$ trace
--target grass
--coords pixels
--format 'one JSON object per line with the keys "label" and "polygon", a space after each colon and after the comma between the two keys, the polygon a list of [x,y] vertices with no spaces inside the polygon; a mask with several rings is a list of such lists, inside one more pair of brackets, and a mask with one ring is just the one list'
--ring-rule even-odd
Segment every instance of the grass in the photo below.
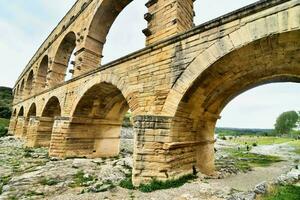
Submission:
{"label": "grass", "polygon": [[6,136],[7,132],[7,129],[9,125],[9,119],[0,118],[0,137]]}
{"label": "grass", "polygon": [[8,183],[11,179],[11,177],[9,176],[3,176],[5,177],[0,177],[0,193],[1,195],[3,191],[1,190],[3,190],[3,186],[7,185]]}
{"label": "grass", "polygon": [[135,187],[133,186],[131,176],[127,176],[126,179],[122,180],[120,183],[120,187],[121,187],[132,190],[133,189],[137,189],[141,191],[142,192],[147,193],[158,190],[174,188],[177,188],[194,179],[197,178],[196,176],[192,175],[187,175],[183,176],[178,179],[173,179],[165,181],[161,181],[154,179],[148,184],[142,184],[138,187]]}
{"label": "grass", "polygon": [[263,200],[299,200],[300,194],[300,186],[291,185],[287,185],[285,186],[279,186],[273,189],[273,191],[269,194],[267,194],[261,197],[260,199]]}
{"label": "grass", "polygon": [[279,157],[275,156],[263,155],[259,154],[251,153],[247,151],[243,148],[239,149],[241,150],[235,149],[225,149],[225,150],[229,155],[230,158],[234,161],[233,164],[236,168],[240,170],[245,172],[250,170],[254,167],[265,167],[269,166],[274,163],[282,161]]}
{"label": "grass", "polygon": [[59,181],[61,180],[58,180],[54,178],[44,178],[39,181],[39,182],[41,185],[45,185],[50,186],[56,185],[61,182]]}
{"label": "grass", "polygon": [[83,171],[81,170],[82,171],[78,171],[73,177],[73,182],[69,184],[69,186],[74,188],[75,187],[89,186],[91,184],[95,182],[96,178],[93,176],[89,175],[85,175]]}
{"label": "grass", "polygon": [[295,139],[291,138],[275,137],[267,137],[247,136],[243,136],[241,137],[237,137],[232,139],[231,141],[238,144],[245,145],[251,145],[254,143],[256,143],[258,145],[265,145],[280,144],[293,141]]}
{"label": "grass", "polygon": [[33,191],[29,191],[25,194],[27,197],[38,196],[44,196],[44,193],[40,192]]}
{"label": "grass", "polygon": [[294,148],[294,153],[297,153],[295,154],[300,155],[300,140],[295,140],[288,143],[288,144]]}

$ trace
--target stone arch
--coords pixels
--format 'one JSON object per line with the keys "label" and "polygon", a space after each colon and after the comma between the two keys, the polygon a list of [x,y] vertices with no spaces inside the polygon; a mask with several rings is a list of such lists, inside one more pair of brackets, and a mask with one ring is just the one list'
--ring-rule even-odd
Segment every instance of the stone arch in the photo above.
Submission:
{"label": "stone arch", "polygon": [[26,96],[30,96],[33,92],[34,77],[34,73],[33,70],[31,70],[28,75],[27,79],[26,80],[26,87],[25,85]]}
{"label": "stone arch", "polygon": [[26,80],[22,79],[20,87],[20,93],[19,91],[20,97],[22,100],[24,97],[25,85],[25,81]]}
{"label": "stone arch", "polygon": [[138,102],[136,97],[136,93],[132,88],[131,86],[127,84],[117,76],[113,74],[102,74],[85,83],[83,87],[84,88],[81,88],[77,97],[73,102],[71,110],[70,115],[73,116],[75,112],[75,110],[79,102],[86,92],[94,86],[102,83],[106,83],[111,85],[118,89],[122,94],[128,103],[129,106],[134,115],[135,113],[139,111],[136,109],[140,106],[138,106]]}
{"label": "stone arch", "polygon": [[24,107],[23,106],[19,109],[18,116],[19,117],[25,116],[24,115]]}
{"label": "stone arch", "polygon": [[[184,77],[185,84],[177,81],[176,85],[180,83],[182,88],[186,88],[182,96],[177,96],[179,102],[176,106],[176,110],[172,122],[170,136],[170,141],[188,145],[181,148],[189,155],[191,162],[186,165],[191,168],[196,165],[201,172],[208,174],[214,172],[214,131],[217,120],[220,118],[220,113],[227,104],[229,102],[238,95],[247,90],[260,85],[276,82],[300,82],[300,31],[298,30],[278,34],[256,40],[230,52],[211,63],[206,67],[202,67],[204,60],[195,60],[193,64],[198,65],[198,72],[193,70],[198,76],[194,79],[193,74],[188,73],[192,76],[191,81],[191,85],[185,85],[188,81],[186,74]],[[180,85],[174,87],[178,90]]]}
{"label": "stone arch", "polygon": [[84,48],[89,50],[93,56],[94,57],[94,61],[93,66],[95,67],[100,65],[101,63],[101,59],[102,55],[103,47],[105,43],[107,35],[112,25],[117,17],[121,12],[127,5],[133,1],[131,0],[126,0],[122,1],[114,0],[106,0],[102,1],[99,1],[97,8],[94,13],[91,21],[89,25],[88,30],[87,36],[84,43]]}
{"label": "stone arch", "polygon": [[41,61],[38,68],[36,80],[36,89],[39,91],[41,91],[46,88],[47,84],[47,76],[49,65],[48,67],[49,63],[49,59],[47,55],[45,55]]}
{"label": "stone arch", "polygon": [[29,108],[28,112],[27,112],[26,116],[28,119],[33,116],[36,116],[37,112],[37,108],[35,103],[32,103],[30,107]]}
{"label": "stone arch", "polygon": [[15,130],[14,129],[15,133],[14,131],[16,137],[20,138],[23,137],[24,131],[24,118],[25,120],[24,116],[25,118],[24,113],[25,115],[24,111],[24,107],[22,105],[20,109],[19,109],[16,121]]}
{"label": "stone arch", "polygon": [[163,109],[163,113],[170,116],[174,116],[177,109],[177,106],[185,93],[193,84],[193,83],[201,74],[204,70],[208,68],[220,59],[228,54],[256,41],[259,41],[263,39],[267,40],[271,40],[273,36],[277,36],[289,32],[294,32],[294,36],[295,35],[299,34],[299,22],[295,23],[293,17],[297,11],[296,9],[291,11],[286,22],[279,19],[284,13],[280,13],[272,15],[272,23],[267,21],[265,17],[254,21],[245,21],[243,25],[238,29],[218,39],[207,48],[199,53],[194,59],[191,63],[184,71],[176,81],[173,85],[170,91]]}
{"label": "stone arch", "polygon": [[61,107],[59,99],[57,97],[53,96],[48,100],[43,109],[42,112],[41,116],[37,118],[35,123],[39,123],[34,131],[31,130],[30,137],[31,138],[28,144],[28,146],[39,147],[50,147],[51,140],[54,122],[56,118],[61,116]]}
{"label": "stone arch", "polygon": [[69,61],[72,53],[76,47],[76,34],[73,32],[69,32],[69,33],[65,35],[65,36],[58,47],[57,51],[56,51],[49,75],[49,83],[51,87],[64,82]]}
{"label": "stone arch", "polygon": [[45,105],[42,111],[42,112],[41,116],[44,117],[53,117],[53,118],[57,116],[61,116],[61,105],[59,99],[55,96],[54,96],[50,98],[49,99]]}
{"label": "stone arch", "polygon": [[13,117],[16,117],[17,115],[17,109],[15,108],[12,114]]}
{"label": "stone arch", "polygon": [[[130,106],[119,88],[111,83],[103,81],[93,83],[83,91],[85,91],[76,102],[74,111],[72,113],[68,126],[66,146],[68,150],[64,155],[68,157],[76,156],[89,157],[109,157],[118,155],[120,148],[120,136],[123,119]],[[82,130],[86,130],[83,134]]]}

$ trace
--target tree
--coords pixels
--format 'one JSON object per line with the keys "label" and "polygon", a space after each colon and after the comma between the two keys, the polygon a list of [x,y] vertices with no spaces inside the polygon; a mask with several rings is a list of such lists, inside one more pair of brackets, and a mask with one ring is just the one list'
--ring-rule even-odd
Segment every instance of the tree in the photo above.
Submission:
{"label": "tree", "polygon": [[0,105],[0,118],[10,119],[11,115],[12,114],[10,109],[7,107],[1,107]]}
{"label": "tree", "polygon": [[292,129],[297,127],[297,123],[299,119],[299,116],[297,112],[293,111],[288,111],[283,113],[277,118],[275,126],[275,131],[279,134],[289,134],[292,130]]}

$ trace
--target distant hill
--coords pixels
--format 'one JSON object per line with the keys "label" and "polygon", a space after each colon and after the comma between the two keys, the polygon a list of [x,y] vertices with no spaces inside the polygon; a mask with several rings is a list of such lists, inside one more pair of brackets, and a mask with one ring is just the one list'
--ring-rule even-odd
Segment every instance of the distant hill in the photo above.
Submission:
{"label": "distant hill", "polygon": [[229,128],[219,127],[214,131],[218,134],[220,134],[228,136],[232,136],[247,135],[272,135],[274,131],[273,129],[262,129],[252,128],[254,129],[248,128]]}
{"label": "distant hill", "polygon": [[0,118],[4,118],[9,119],[11,114],[12,101],[13,101],[12,89],[7,87],[0,87]]}

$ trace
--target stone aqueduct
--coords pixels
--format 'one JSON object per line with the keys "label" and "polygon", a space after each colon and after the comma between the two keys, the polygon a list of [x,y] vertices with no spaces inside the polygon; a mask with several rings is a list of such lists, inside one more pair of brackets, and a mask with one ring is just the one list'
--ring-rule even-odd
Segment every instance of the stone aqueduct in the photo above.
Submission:
{"label": "stone aqueduct", "polygon": [[[204,173],[214,173],[214,131],[215,125],[224,106],[233,98],[244,91],[262,84],[289,81],[298,82],[300,77],[300,0],[263,0],[194,28],[193,21],[193,0],[151,0],[147,2],[148,12],[144,15],[149,27],[142,31],[147,36],[145,48],[105,65],[101,65],[102,50],[109,30],[117,16],[132,0],[78,0],[37,51],[17,80],[13,91],[14,95],[13,112],[9,131],[16,136],[25,138],[29,147],[48,146],[50,156],[63,158],[70,157],[103,157],[116,156],[119,152],[120,130],[124,114],[130,109],[133,115],[134,131],[133,180],[135,185],[148,182],[153,178],[164,180],[192,173],[194,167]],[[76,49],[72,80],[64,82],[67,66],[73,49]]]}

